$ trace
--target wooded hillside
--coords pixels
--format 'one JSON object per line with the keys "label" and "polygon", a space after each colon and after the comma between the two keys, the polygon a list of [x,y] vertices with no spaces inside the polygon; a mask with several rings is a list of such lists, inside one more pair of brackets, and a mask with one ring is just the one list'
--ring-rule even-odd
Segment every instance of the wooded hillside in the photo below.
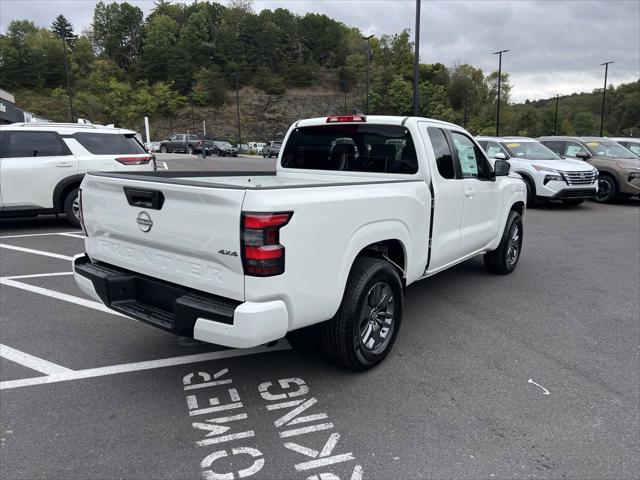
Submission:
{"label": "wooded hillside", "polygon": [[[236,141],[236,81],[240,91],[241,126],[243,140],[267,140],[282,133],[295,118],[366,109],[367,44],[360,31],[320,14],[298,16],[285,9],[253,11],[249,1],[235,1],[228,7],[211,1],[176,5],[161,0],[146,18],[138,7],[125,3],[97,3],[91,28],[77,35],[63,16],[53,19],[50,29],[39,27],[26,20],[11,22],[6,34],[0,36],[0,87],[14,93],[20,107],[54,120],[71,120],[64,68],[65,49],[68,56],[74,116],[141,130],[145,114],[151,118],[155,139],[166,135],[172,130],[200,129],[200,120],[206,120],[214,135]],[[448,66],[438,63],[420,65],[420,115],[461,123],[474,133],[492,134],[495,130],[495,111],[497,72],[485,72],[468,64]],[[370,39],[370,114],[412,114],[412,75],[413,47],[409,30]],[[509,75],[503,74],[501,133],[536,136],[553,132],[555,98],[511,105]],[[640,134],[640,81],[607,89],[605,135]],[[601,90],[561,97],[557,134],[593,135],[599,132]]]}

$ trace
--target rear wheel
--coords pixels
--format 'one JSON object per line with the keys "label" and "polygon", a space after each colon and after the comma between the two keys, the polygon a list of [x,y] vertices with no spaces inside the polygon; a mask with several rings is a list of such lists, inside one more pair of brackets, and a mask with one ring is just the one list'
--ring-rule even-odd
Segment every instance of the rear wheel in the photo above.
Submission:
{"label": "rear wheel", "polygon": [[567,206],[577,206],[583,203],[585,201],[582,199],[564,199],[566,200],[562,200],[562,203]]}
{"label": "rear wheel", "polygon": [[403,304],[403,289],[400,277],[396,269],[386,261],[374,258],[361,257],[356,260],[349,275],[342,303],[335,317],[322,325],[322,338],[325,351],[334,362],[354,370],[366,370],[381,362],[387,355],[393,346],[401,323]]}
{"label": "rear wheel", "polygon": [[613,201],[616,197],[618,192],[617,186],[615,180],[611,176],[604,174],[603,176],[602,173],[598,179],[598,190],[595,197],[595,200],[600,203],[609,203]]}
{"label": "rear wheel", "polygon": [[190,144],[187,149],[187,153],[191,155],[195,154],[194,153],[194,149]]}
{"label": "rear wheel", "polygon": [[515,269],[521,253],[523,238],[523,224],[521,215],[517,212],[512,210],[509,214],[500,244],[497,249],[484,255],[484,266],[487,271],[498,274],[506,274],[511,273]]}
{"label": "rear wheel", "polygon": [[73,190],[69,192],[65,198],[63,206],[66,218],[74,227],[80,227],[80,209],[78,193],[78,188],[74,188]]}

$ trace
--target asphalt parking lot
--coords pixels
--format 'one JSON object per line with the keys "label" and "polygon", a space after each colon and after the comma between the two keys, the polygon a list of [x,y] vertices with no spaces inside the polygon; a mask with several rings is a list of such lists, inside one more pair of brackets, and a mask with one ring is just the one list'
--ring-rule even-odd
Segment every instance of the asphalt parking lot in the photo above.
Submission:
{"label": "asphalt parking lot", "polygon": [[[248,350],[228,350],[177,337],[110,312],[81,293],[70,275],[70,256],[83,251],[82,234],[55,217],[0,221],[0,479],[124,478],[197,479],[389,479],[638,478],[640,439],[640,200],[610,205],[588,202],[575,209],[552,204],[527,211],[524,251],[517,270],[509,277],[486,274],[478,258],[407,288],[405,314],[397,343],[385,362],[367,373],[353,373],[330,364],[317,347],[314,329],[292,334],[275,345]],[[273,159],[209,159],[207,169],[232,165],[238,169],[273,168]],[[165,158],[169,168],[186,169],[202,159]]]}

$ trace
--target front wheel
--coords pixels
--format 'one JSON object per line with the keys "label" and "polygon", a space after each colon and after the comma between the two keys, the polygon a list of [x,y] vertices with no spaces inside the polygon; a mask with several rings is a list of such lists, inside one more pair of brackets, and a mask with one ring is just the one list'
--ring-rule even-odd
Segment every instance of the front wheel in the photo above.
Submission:
{"label": "front wheel", "polygon": [[397,336],[401,322],[403,306],[403,286],[398,271],[387,261],[375,258],[360,257],[356,260],[349,275],[342,303],[334,318],[324,323],[322,327],[322,338],[324,349],[328,355],[334,362],[354,370],[365,370],[371,368],[382,361],[390,351]]}
{"label": "front wheel", "polygon": [[616,198],[617,194],[617,186],[615,180],[611,176],[607,175],[601,175],[598,179],[598,190],[595,197],[595,200],[600,203],[610,203]]}
{"label": "front wheel", "polygon": [[509,274],[515,269],[521,253],[523,240],[523,224],[521,215],[517,212],[512,210],[509,214],[500,244],[497,249],[484,255],[484,266],[487,271],[498,274]]}
{"label": "front wheel", "polygon": [[166,154],[168,151],[166,146],[161,146],[160,151],[161,153]]}
{"label": "front wheel", "polygon": [[564,199],[566,200],[562,200],[562,203],[567,206],[577,206],[583,203],[585,201],[582,199]]}
{"label": "front wheel", "polygon": [[78,188],[74,188],[65,198],[63,206],[66,218],[74,227],[80,227],[80,209],[78,193]]}

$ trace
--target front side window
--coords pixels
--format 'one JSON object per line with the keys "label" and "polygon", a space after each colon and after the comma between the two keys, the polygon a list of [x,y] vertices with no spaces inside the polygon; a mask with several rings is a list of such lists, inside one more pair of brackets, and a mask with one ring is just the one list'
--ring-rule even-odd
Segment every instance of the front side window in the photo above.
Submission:
{"label": "front side window", "polygon": [[588,154],[587,150],[581,145],[578,142],[568,141],[565,146],[564,155],[570,157],[575,157],[579,153]]}
{"label": "front side window", "polygon": [[637,155],[640,155],[640,143],[629,143],[628,145],[627,143],[627,148]]}
{"label": "front side window", "polygon": [[427,130],[434,151],[437,168],[440,175],[446,179],[455,179],[455,171],[453,157],[445,133],[441,128],[429,127]]}
{"label": "front side window", "polygon": [[71,153],[66,145],[54,132],[39,132],[35,131],[25,132],[17,132],[6,132],[5,157],[34,157],[71,155]]}
{"label": "front side window", "polygon": [[133,134],[111,134],[88,132],[83,132],[72,135],[88,152],[97,155],[124,154],[137,154],[146,153],[144,149],[137,140]]}
{"label": "front side window", "polygon": [[340,171],[412,174],[418,172],[418,163],[414,144],[410,133],[405,127],[396,125],[356,124],[332,124],[297,128],[292,131],[285,145],[281,163],[282,167],[287,168]]}
{"label": "front side window", "polygon": [[489,178],[490,168],[488,162],[481,149],[468,137],[462,134],[455,132],[451,132],[454,145],[457,152],[462,174],[464,178]]}
{"label": "front side window", "polygon": [[495,154],[499,153],[503,153],[503,152],[500,146],[495,142],[487,142],[487,145],[485,149],[486,152],[488,157],[494,157]]}

